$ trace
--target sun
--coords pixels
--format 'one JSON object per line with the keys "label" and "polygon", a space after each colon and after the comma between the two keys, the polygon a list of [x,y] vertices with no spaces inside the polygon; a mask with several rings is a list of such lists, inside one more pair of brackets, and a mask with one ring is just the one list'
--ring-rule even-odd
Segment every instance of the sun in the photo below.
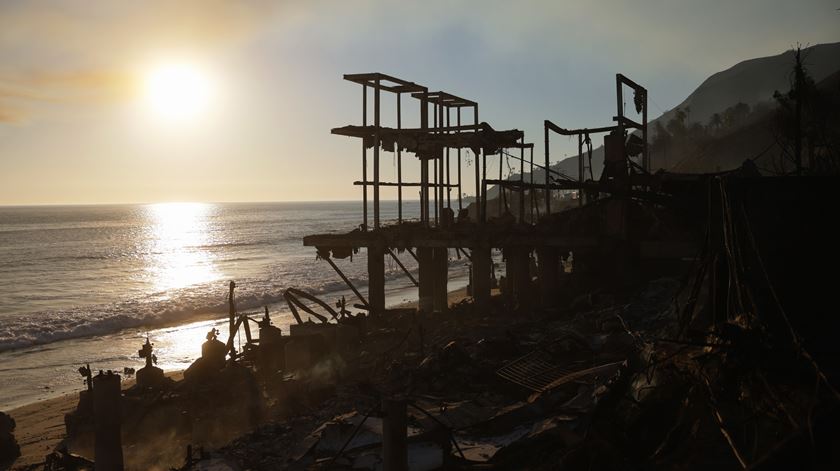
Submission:
{"label": "sun", "polygon": [[157,65],[146,72],[143,82],[144,87],[144,101],[155,118],[173,122],[178,122],[182,123],[195,121],[208,111],[213,98],[213,82],[209,74],[198,66],[184,62]]}

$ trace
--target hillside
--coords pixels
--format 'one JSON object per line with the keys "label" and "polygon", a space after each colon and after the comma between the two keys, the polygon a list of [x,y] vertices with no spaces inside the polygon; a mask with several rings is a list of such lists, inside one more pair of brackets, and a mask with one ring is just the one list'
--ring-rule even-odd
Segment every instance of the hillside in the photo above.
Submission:
{"label": "hillside", "polygon": [[[680,104],[649,123],[650,129],[654,129],[657,122],[664,125],[674,117],[676,108],[691,110],[686,119],[686,124],[698,123],[706,124],[714,113],[718,113],[740,102],[755,108],[759,104],[772,102],[774,90],[785,91],[790,88],[791,69],[794,63],[793,50],[778,55],[747,60],[709,77]],[[654,166],[669,169],[676,165],[675,170],[697,172],[714,171],[737,160],[735,156],[747,158],[750,150],[766,142],[766,136],[756,129],[759,125],[752,121],[744,124],[745,130],[741,137],[762,136],[757,146],[744,146],[744,142],[733,139],[738,148],[727,150],[727,155],[709,160],[705,166],[701,160],[688,163],[683,160],[693,160],[692,156],[662,160],[658,164],[655,154],[652,159]],[[818,83],[823,84],[833,74],[840,71],[840,42],[813,46],[802,50],[808,74]],[[577,175],[578,157],[574,156],[562,161],[551,168],[573,176]],[[597,179],[603,164],[603,148],[599,146],[593,150],[592,161],[594,174]],[[535,179],[543,180],[543,171],[535,172]]]}

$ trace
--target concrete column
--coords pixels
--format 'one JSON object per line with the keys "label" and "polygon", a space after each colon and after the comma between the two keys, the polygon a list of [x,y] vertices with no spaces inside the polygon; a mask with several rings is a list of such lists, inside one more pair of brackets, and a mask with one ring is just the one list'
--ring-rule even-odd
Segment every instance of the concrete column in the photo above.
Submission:
{"label": "concrete column", "polygon": [[419,307],[421,311],[430,312],[434,309],[434,280],[435,276],[434,263],[434,249],[426,247],[417,247],[417,253],[419,268]]}
{"label": "concrete column", "polygon": [[433,307],[435,311],[444,312],[448,310],[448,248],[433,248],[434,282]]}
{"label": "concrete column", "polygon": [[559,249],[555,247],[542,247],[537,250],[540,291],[540,297],[541,307],[546,309],[556,307],[558,285],[559,265]]}
{"label": "concrete column", "polygon": [[476,247],[472,249],[473,275],[473,297],[478,308],[488,307],[490,297],[491,289],[490,283],[492,266],[491,255],[491,251],[489,247]]}
{"label": "concrete column", "polygon": [[121,387],[120,376],[109,371],[105,373],[101,373],[93,377],[93,401],[95,432],[94,457],[97,470],[108,471],[120,471],[124,470],[121,442]]}
{"label": "concrete column", "polygon": [[382,409],[384,414],[383,423],[383,438],[382,445],[383,471],[404,471],[408,469],[407,460],[407,410],[406,401],[402,399],[393,399],[385,398],[382,402]]}
{"label": "concrete column", "polygon": [[530,293],[530,277],[529,268],[530,258],[529,260],[530,250],[528,247],[514,247],[506,251],[507,257],[507,263],[513,266],[508,271],[508,284],[512,287],[512,291],[521,304],[526,304],[528,300],[527,298]]}
{"label": "concrete column", "polygon": [[373,315],[380,315],[384,313],[385,307],[385,288],[384,265],[384,251],[382,247],[376,246],[372,246],[367,248],[368,261],[368,277],[369,281],[368,292],[368,301]]}

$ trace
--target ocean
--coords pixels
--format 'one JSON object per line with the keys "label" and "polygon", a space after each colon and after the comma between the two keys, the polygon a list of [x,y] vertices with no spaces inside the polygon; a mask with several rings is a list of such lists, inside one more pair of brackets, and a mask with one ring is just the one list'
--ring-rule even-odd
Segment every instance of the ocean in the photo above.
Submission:
{"label": "ocean", "polygon": [[[186,368],[198,355],[206,332],[214,326],[226,327],[228,280],[236,281],[236,302],[239,312],[259,312],[268,305],[275,324],[287,332],[292,318],[281,295],[286,287],[305,289],[332,304],[344,295],[350,305],[357,299],[325,261],[316,259],[314,248],[302,246],[303,235],[348,231],[362,224],[361,204],[353,202],[316,202],[308,203],[178,203],[128,205],[0,207],[0,387],[0,411],[85,387],[77,368],[89,363],[93,371],[143,367],[137,352],[147,335],[154,344],[160,367],[167,371]],[[416,299],[416,288],[393,260],[386,259],[386,295],[389,306]],[[350,259],[335,260],[341,269],[364,294],[366,286],[366,255],[363,248]],[[450,258],[450,289],[466,286],[468,266],[452,252]],[[397,217],[395,203],[382,203],[382,219],[391,221]],[[418,217],[419,203],[404,203],[404,217]],[[407,252],[399,257],[416,278],[417,264]]]}

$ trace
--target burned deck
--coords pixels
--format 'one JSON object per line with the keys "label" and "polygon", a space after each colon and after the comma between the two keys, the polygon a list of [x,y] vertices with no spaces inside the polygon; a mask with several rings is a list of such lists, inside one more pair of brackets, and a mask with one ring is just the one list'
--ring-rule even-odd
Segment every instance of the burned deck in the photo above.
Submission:
{"label": "burned deck", "polygon": [[408,228],[403,225],[386,226],[377,231],[356,231],[340,234],[320,234],[305,236],[303,240],[303,246],[322,248],[357,248],[384,247],[396,249],[423,248],[421,247],[457,249],[483,247],[491,247],[498,248],[515,246],[532,247],[584,248],[597,247],[600,243],[599,239],[583,236],[568,236],[540,233],[540,228],[531,225],[499,226],[490,224],[483,226],[471,225],[449,229],[427,228]]}

